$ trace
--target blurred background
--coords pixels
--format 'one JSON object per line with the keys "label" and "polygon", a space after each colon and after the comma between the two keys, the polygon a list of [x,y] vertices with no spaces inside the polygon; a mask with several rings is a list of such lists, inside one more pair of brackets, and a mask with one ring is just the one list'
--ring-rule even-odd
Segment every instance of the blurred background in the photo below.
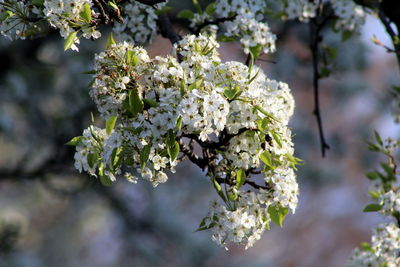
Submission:
{"label": "blurred background", "polygon": [[[340,36],[330,31],[325,32],[323,43],[337,49],[337,58],[330,64],[332,75],[321,81],[321,105],[324,128],[330,148],[325,159],[321,157],[316,121],[312,114],[313,106],[311,56],[308,46],[309,33],[307,25],[292,22],[272,25],[273,30],[279,33],[278,52],[257,62],[270,78],[287,82],[292,90],[297,106],[291,124],[293,130],[296,153],[305,163],[299,167],[298,176],[301,192],[297,214],[287,216],[283,229],[272,227],[253,248],[245,251],[243,247],[233,246],[227,252],[211,241],[209,231],[194,232],[199,222],[207,213],[209,201],[217,198],[209,181],[197,167],[185,161],[168,181],[154,189],[149,183],[141,180],[135,186],[121,179],[108,188],[101,186],[98,180],[81,175],[73,167],[73,148],[64,146],[67,141],[80,134],[90,123],[91,111],[96,117],[96,110],[87,92],[91,77],[80,73],[92,69],[94,54],[104,50],[107,32],[99,42],[83,41],[79,53],[63,52],[62,42],[57,33],[36,40],[10,42],[0,38],[0,266],[60,266],[264,266],[295,267],[322,266],[343,266],[351,252],[361,241],[370,241],[371,227],[384,220],[377,215],[361,211],[368,202],[368,182],[363,175],[378,165],[379,157],[368,150],[365,142],[372,139],[373,129],[378,130],[383,137],[399,137],[399,125],[394,124],[392,114],[395,107],[391,87],[400,84],[398,67],[394,57],[370,42],[373,33],[384,43],[390,45],[383,28],[375,18],[369,17],[361,35],[343,43]],[[220,52],[224,60],[246,60],[238,44],[228,43],[221,46]],[[150,55],[166,55],[172,50],[169,41],[159,37],[149,47]]]}

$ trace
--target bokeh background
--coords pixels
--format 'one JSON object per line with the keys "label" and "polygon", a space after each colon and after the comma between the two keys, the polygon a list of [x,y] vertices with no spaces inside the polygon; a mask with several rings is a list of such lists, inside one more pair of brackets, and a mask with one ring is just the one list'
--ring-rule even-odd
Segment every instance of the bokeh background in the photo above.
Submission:
{"label": "bokeh background", "polygon": [[[90,124],[91,112],[97,117],[95,108],[87,93],[91,77],[81,73],[92,68],[94,54],[104,50],[107,28],[99,42],[84,41],[80,47],[81,53],[62,52],[62,42],[56,32],[35,40],[10,42],[0,38],[0,266],[59,266],[249,266],[307,267],[312,266],[342,266],[354,247],[370,239],[371,227],[384,220],[381,216],[361,212],[368,201],[368,183],[363,174],[377,167],[380,157],[367,150],[366,141],[372,139],[373,129],[378,130],[383,137],[399,137],[399,125],[394,124],[392,114],[395,107],[390,87],[400,84],[399,72],[395,57],[371,43],[372,34],[386,44],[391,45],[382,27],[375,17],[369,17],[361,35],[342,43],[340,35],[328,30],[324,33],[324,43],[337,49],[337,57],[331,64],[333,72],[330,77],[321,81],[321,106],[324,126],[330,148],[326,158],[321,157],[316,121],[312,113],[313,108],[311,54],[308,47],[308,26],[294,22],[272,24],[273,30],[279,33],[278,52],[257,62],[271,78],[287,82],[292,89],[297,105],[291,124],[295,138],[296,156],[304,160],[304,165],[299,167],[298,176],[301,192],[298,209],[295,215],[288,216],[282,229],[274,226],[247,252],[243,247],[231,246],[228,252],[211,241],[209,232],[194,232],[199,222],[207,213],[209,201],[215,199],[216,195],[209,181],[199,169],[188,162],[183,163],[165,185],[161,184],[155,189],[144,180],[134,185],[120,179],[109,188],[102,187],[97,180],[77,173],[73,166],[73,148],[64,146],[65,142],[77,135]],[[246,60],[236,43],[223,44],[219,50],[224,60]],[[172,50],[169,41],[159,37],[149,47],[150,55],[166,55]]]}

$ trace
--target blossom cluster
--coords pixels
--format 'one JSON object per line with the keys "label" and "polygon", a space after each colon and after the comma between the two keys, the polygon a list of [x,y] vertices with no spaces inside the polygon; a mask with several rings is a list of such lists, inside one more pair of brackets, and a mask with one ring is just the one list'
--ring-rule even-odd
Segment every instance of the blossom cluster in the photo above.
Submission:
{"label": "blossom cluster", "polygon": [[[111,18],[115,20],[113,31],[119,40],[132,42],[142,44],[150,42],[156,36],[156,22],[157,16],[155,7],[142,4],[135,1],[127,3],[120,7],[115,4],[111,1],[107,3],[102,1],[94,2],[91,0],[51,0],[37,1],[31,0],[27,1],[5,0],[0,0],[0,33],[4,36],[10,39],[24,39],[29,36],[39,35],[46,30],[49,25],[53,28],[59,30],[61,36],[66,40],[65,49],[78,50],[79,39],[83,37],[87,39],[97,39],[102,36],[97,26],[103,23],[110,23]],[[156,6],[157,10],[162,10],[166,3],[161,3]],[[121,12],[124,18],[115,19],[114,16],[120,16]],[[109,12],[108,16],[105,12]]]}
{"label": "blossom cluster", "polygon": [[[155,11],[154,7],[140,3],[136,1],[131,1],[122,6],[122,12],[124,16],[124,20],[122,23],[118,23],[114,24],[113,31],[118,39],[134,43],[142,44],[151,42],[156,35],[156,30],[157,28],[156,23],[157,15]],[[156,5],[157,9],[160,10],[168,3],[164,2]]]}
{"label": "blossom cluster", "polygon": [[33,1],[27,1],[32,3],[27,4],[21,1],[13,0],[0,0],[0,34],[11,40],[14,39],[24,39],[28,37],[32,32],[41,30],[42,26],[38,21],[40,17],[41,12],[37,4],[34,4]]}
{"label": "blossom cluster", "polygon": [[370,245],[366,243],[362,249],[356,248],[353,252],[347,263],[348,267],[380,266],[395,267],[399,266],[400,262],[400,229],[397,224],[391,223],[382,224],[374,229]]}
{"label": "blossom cluster", "polygon": [[92,2],[91,0],[44,0],[44,14],[51,26],[58,29],[61,36],[66,39],[73,34],[75,35],[69,38],[73,38],[73,43],[70,49],[78,51],[79,37],[75,36],[76,28],[81,28],[83,37],[89,39],[91,38],[96,39],[102,36],[95,26],[91,26]]}
{"label": "blossom cluster", "polygon": [[400,199],[398,175],[396,171],[397,167],[393,155],[400,144],[400,139],[396,140],[389,138],[383,141],[377,132],[376,134],[377,144],[370,144],[370,149],[385,154],[389,159],[389,163],[380,163],[385,172],[374,171],[367,174],[367,177],[372,180],[370,194],[376,202],[367,206],[364,211],[378,211],[382,214],[388,217],[395,222],[383,224],[374,229],[371,244],[363,243],[362,249],[355,249],[348,261],[347,265],[351,267],[366,266],[379,266],[396,267],[400,265]]}
{"label": "blossom cluster", "polygon": [[316,11],[318,7],[318,1],[316,0],[282,0],[281,3],[285,15],[284,18],[287,19],[298,19],[301,21],[307,22],[310,18],[312,18],[316,16]]}
{"label": "blossom cluster", "polygon": [[[75,164],[77,169],[98,177],[104,183],[109,184],[122,174],[129,180],[134,182],[143,177],[155,186],[168,180],[167,172],[174,172],[177,164],[186,157],[194,162],[207,161],[203,166],[222,200],[222,204],[213,204],[200,229],[212,229],[214,241],[225,246],[231,241],[251,247],[269,225],[270,220],[280,225],[289,210],[296,211],[298,188],[294,171],[297,160],[293,155],[293,145],[290,131],[287,125],[294,108],[294,101],[287,84],[268,79],[261,69],[255,66],[250,67],[238,62],[222,62],[217,51],[219,45],[213,37],[186,35],[174,48],[174,53],[180,60],[171,56],[150,58],[144,49],[127,42],[112,44],[95,58],[95,79],[90,94],[103,118],[107,121],[105,130],[91,126],[79,137],[74,138],[69,144],[76,145]],[[252,172],[264,173],[261,185],[249,180]],[[195,141],[202,149],[201,157],[194,152],[192,145]]]}
{"label": "blossom cluster", "polygon": [[264,11],[266,7],[265,1],[257,0],[248,0],[244,1],[240,0],[222,0],[215,3],[215,13],[218,18],[232,18],[232,20],[224,23],[226,29],[225,36],[239,38],[246,54],[249,54],[251,50],[256,51],[254,50],[262,51],[265,53],[271,53],[276,51],[275,44],[276,36],[271,31],[267,23],[262,21]]}
{"label": "blossom cluster", "polygon": [[[329,0],[333,13],[336,17],[334,27],[337,31],[342,31],[359,32],[361,28],[365,21],[366,12],[361,6],[350,0]],[[314,0],[281,0],[281,8],[284,14],[283,19],[298,19],[301,21],[307,22],[310,19],[316,17],[319,6],[320,1]]]}

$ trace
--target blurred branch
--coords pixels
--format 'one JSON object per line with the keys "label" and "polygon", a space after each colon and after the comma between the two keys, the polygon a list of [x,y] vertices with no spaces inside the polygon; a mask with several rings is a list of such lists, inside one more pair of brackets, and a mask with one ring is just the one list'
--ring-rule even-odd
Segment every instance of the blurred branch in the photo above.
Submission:
{"label": "blurred branch", "polygon": [[218,25],[221,23],[228,21],[232,21],[236,18],[236,14],[235,16],[227,17],[218,18],[214,20],[207,20],[205,21],[194,29],[191,29],[191,30],[195,35],[199,35],[202,29],[207,26],[212,25]]}
{"label": "blurred branch", "polygon": [[172,44],[174,44],[181,40],[182,38],[175,30],[167,14],[166,15],[165,13],[158,16],[157,24],[159,28],[160,32],[161,35],[165,38],[169,39]]}
{"label": "blurred branch", "polygon": [[322,40],[320,33],[323,27],[326,23],[328,19],[326,18],[319,22],[320,14],[315,18],[310,19],[310,49],[312,54],[313,74],[314,103],[314,109],[313,113],[316,117],[318,128],[320,140],[321,147],[322,157],[325,157],[326,150],[330,148],[325,139],[320,111],[319,92],[319,81],[320,77],[319,66],[319,44]]}

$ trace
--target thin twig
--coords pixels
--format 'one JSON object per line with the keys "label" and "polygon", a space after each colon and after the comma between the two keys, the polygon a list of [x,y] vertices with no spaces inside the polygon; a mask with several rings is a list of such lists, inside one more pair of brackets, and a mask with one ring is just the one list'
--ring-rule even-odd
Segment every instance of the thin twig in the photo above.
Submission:
{"label": "thin twig", "polygon": [[318,23],[318,17],[310,20],[310,49],[312,53],[313,75],[314,104],[314,109],[313,113],[316,117],[320,139],[321,147],[322,157],[325,157],[326,150],[330,148],[325,139],[322,123],[321,115],[320,111],[319,94],[319,82],[320,76],[318,63],[319,61],[319,44],[321,40],[320,32],[323,26],[326,22]]}

